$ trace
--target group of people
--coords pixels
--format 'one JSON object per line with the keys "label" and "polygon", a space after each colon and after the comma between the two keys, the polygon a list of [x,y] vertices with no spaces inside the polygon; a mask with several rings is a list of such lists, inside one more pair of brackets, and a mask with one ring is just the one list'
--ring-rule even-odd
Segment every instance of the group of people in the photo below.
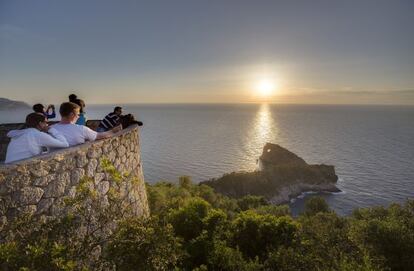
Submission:
{"label": "group of people", "polygon": [[[80,107],[80,110],[79,117],[75,124],[82,125],[86,125],[86,118],[84,110],[85,108],[85,102],[81,99],[78,98],[76,94],[72,94],[70,95],[69,96],[69,102],[76,104]],[[39,103],[34,105],[33,106],[32,108],[35,113],[39,113],[44,115],[48,120],[50,119],[54,119],[56,116],[55,108],[52,104],[50,105],[45,109],[44,105]]]}
{"label": "group of people", "polygon": [[62,119],[49,127],[48,120],[56,117],[55,109],[53,105],[49,105],[46,109],[42,104],[37,104],[33,106],[34,112],[27,115],[24,129],[10,131],[7,135],[11,140],[7,149],[5,164],[28,158],[60,148],[65,148],[81,144],[87,141],[93,141],[109,137],[132,124],[137,124],[141,126],[142,122],[135,121],[134,117],[130,114],[122,116],[122,108],[118,106],[101,121],[96,131],[93,130],[86,126],[86,118],[84,110],[85,104],[83,100],[79,99],[73,93],[69,97],[69,102],[65,102],[60,105],[59,112]]}

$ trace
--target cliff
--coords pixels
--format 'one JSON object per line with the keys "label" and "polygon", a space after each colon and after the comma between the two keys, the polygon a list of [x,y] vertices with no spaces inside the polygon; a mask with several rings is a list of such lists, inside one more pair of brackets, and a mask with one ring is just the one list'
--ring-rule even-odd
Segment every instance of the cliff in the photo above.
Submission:
{"label": "cliff", "polygon": [[0,98],[0,109],[3,110],[23,109],[30,109],[30,106],[27,104],[23,102],[19,101],[15,101],[4,98]]}
{"label": "cliff", "polygon": [[213,187],[215,191],[229,196],[238,198],[247,195],[258,195],[263,196],[273,203],[278,204],[288,202],[290,198],[297,196],[302,193],[308,191],[320,191],[339,192],[335,185],[338,178],[335,172],[334,166],[326,165],[309,165],[304,160],[288,150],[276,144],[267,143],[264,147],[262,154],[259,159],[260,170],[251,172],[235,172],[226,174],[219,178],[207,181],[201,183]]}

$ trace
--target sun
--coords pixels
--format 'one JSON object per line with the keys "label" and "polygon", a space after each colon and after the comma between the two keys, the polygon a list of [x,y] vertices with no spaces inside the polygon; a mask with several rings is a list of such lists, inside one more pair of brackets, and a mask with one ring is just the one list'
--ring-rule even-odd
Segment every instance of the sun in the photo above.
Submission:
{"label": "sun", "polygon": [[256,83],[256,85],[255,89],[260,96],[263,97],[269,97],[273,94],[276,89],[277,85],[275,81],[270,79],[262,79]]}

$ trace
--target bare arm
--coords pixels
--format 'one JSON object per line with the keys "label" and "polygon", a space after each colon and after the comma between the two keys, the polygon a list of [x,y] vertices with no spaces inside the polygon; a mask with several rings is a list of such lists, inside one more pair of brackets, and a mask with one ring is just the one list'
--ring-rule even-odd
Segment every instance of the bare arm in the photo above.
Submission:
{"label": "bare arm", "polygon": [[115,127],[111,130],[105,132],[101,132],[97,134],[96,140],[107,138],[112,136],[116,133],[122,130],[122,125],[119,125]]}

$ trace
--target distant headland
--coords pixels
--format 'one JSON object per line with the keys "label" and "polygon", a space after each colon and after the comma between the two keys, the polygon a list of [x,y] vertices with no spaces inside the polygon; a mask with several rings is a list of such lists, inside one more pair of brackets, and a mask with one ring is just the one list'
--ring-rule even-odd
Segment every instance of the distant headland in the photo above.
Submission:
{"label": "distant headland", "polygon": [[338,179],[333,165],[309,165],[300,157],[286,149],[276,144],[267,143],[264,147],[261,155],[259,159],[259,170],[251,172],[234,172],[226,174],[219,178],[203,182],[202,183],[214,188],[216,192],[229,196],[238,198],[248,195],[255,195],[264,196],[266,199],[275,204],[280,204],[288,202],[292,198],[297,196],[304,192],[312,191],[319,192],[341,192],[335,185]]}
{"label": "distant headland", "polygon": [[0,108],[3,110],[23,109],[30,109],[30,107],[27,103],[20,101],[15,101],[5,98],[1,98],[0,96]]}

